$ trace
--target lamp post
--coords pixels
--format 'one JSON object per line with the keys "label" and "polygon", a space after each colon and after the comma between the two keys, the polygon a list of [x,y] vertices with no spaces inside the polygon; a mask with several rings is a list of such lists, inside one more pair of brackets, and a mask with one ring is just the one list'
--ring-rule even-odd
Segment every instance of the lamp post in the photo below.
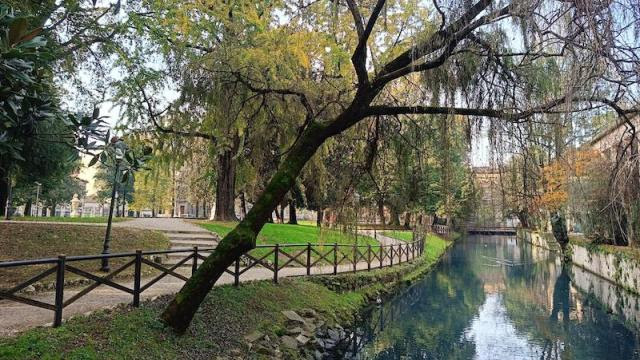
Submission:
{"label": "lamp post", "polygon": [[[110,237],[115,201],[116,203],[116,191],[120,166],[124,153],[122,147],[125,144],[119,138],[115,137],[110,140],[114,147],[114,155],[115,165],[113,183],[108,220],[103,246],[102,254],[107,256],[110,252]],[[103,257],[101,261],[101,271],[106,272],[110,272],[109,258]]]}
{"label": "lamp post", "polygon": [[[42,184],[41,183],[36,181],[35,183],[37,187],[36,202],[36,217],[38,217],[39,209],[39,196],[40,188]],[[31,215],[30,213],[29,215]]]}

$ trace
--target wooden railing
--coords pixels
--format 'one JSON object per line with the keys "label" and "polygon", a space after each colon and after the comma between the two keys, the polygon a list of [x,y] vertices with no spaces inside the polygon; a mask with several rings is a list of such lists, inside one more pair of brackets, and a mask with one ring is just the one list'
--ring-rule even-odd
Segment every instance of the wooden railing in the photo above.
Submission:
{"label": "wooden railing", "polygon": [[[168,275],[187,282],[188,277],[176,271],[181,266],[190,265],[192,275],[197,269],[201,260],[207,258],[201,253],[215,250],[215,248],[192,248],[156,251],[140,251],[122,253],[79,256],[68,256],[61,255],[56,258],[50,258],[0,262],[0,269],[8,269],[38,265],[52,265],[49,269],[7,290],[0,290],[0,298],[54,311],[53,327],[59,326],[62,321],[63,309],[98,287],[104,285],[131,295],[133,307],[139,306],[141,294],[162,279]],[[366,271],[378,267],[391,266],[414,259],[422,255],[424,247],[424,237],[416,235],[413,242],[393,245],[359,245],[333,244],[318,245],[306,244],[293,244],[257,245],[255,249],[246,253],[234,262],[225,272],[233,277],[233,282],[237,286],[242,275],[251,269],[258,266],[273,273],[273,281],[277,284],[279,272],[286,267],[306,268],[306,275],[311,275],[311,269],[317,266],[332,267],[332,274],[337,274],[339,265],[346,264],[351,265],[351,271],[358,271],[358,263],[362,268],[366,262]],[[25,288],[55,273],[55,291],[53,304],[26,297],[22,292]],[[128,260],[118,268],[106,274],[95,275],[74,265],[81,261],[100,261],[106,258],[123,258]],[[64,300],[65,277],[67,271],[94,282],[68,299]],[[152,256],[185,253],[187,256],[171,266],[164,266],[151,260]],[[133,278],[133,286],[129,287],[115,282],[114,277],[130,267],[134,267]],[[142,266],[147,266],[160,271],[159,275],[149,278],[142,279]]]}

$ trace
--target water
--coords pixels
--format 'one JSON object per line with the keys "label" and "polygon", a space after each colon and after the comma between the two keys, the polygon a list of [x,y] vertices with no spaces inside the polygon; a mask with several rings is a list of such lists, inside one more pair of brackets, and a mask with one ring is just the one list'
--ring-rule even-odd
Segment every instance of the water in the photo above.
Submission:
{"label": "water", "polygon": [[623,359],[640,359],[639,325],[640,303],[637,297],[596,276],[569,265],[563,266],[555,254],[517,241],[511,237],[470,237],[457,244],[437,268],[420,281],[384,304],[371,310],[348,345],[358,359]]}

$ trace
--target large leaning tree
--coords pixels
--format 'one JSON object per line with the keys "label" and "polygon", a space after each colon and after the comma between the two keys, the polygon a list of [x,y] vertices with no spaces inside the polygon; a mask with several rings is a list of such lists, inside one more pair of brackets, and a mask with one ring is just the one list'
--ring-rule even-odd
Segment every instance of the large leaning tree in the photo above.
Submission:
{"label": "large leaning tree", "polygon": [[[557,113],[567,117],[576,112],[597,112],[605,106],[611,108],[623,119],[628,119],[638,111],[635,86],[638,76],[637,27],[640,11],[635,0],[455,0],[412,1],[376,0],[282,1],[271,2],[198,2],[183,6],[178,2],[165,12],[152,12],[157,16],[167,16],[163,21],[181,31],[160,35],[182,50],[193,51],[201,61],[190,61],[188,71],[210,77],[211,85],[224,86],[217,96],[247,94],[243,101],[253,114],[269,110],[269,106],[291,106],[298,118],[298,135],[284,153],[277,169],[245,218],[226,236],[170,303],[162,315],[163,321],[181,334],[185,331],[204,298],[221,275],[239,256],[255,247],[256,237],[274,209],[291,190],[303,168],[325,141],[364,121],[425,114],[450,118],[456,115],[474,119],[490,118],[509,123],[540,122],[544,114]],[[571,70],[571,78],[559,89],[545,91],[536,81],[534,68],[553,58],[562,72]],[[148,105],[154,102],[145,96]]]}

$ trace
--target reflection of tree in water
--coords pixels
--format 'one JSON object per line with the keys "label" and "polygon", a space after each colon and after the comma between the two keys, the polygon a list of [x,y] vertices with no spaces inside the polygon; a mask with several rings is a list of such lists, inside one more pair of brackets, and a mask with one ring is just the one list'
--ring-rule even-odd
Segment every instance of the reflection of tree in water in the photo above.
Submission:
{"label": "reflection of tree in water", "polygon": [[568,274],[567,267],[563,263],[560,275],[557,278],[554,286],[553,297],[553,304],[550,319],[554,322],[558,320],[558,313],[561,312],[564,324],[568,324],[570,315],[570,301],[569,297],[570,293],[570,278]]}
{"label": "reflection of tree in water", "polygon": [[[556,264],[553,258],[518,269],[507,269],[508,281],[505,293],[505,305],[509,317],[518,331],[527,336],[531,343],[538,345],[541,350],[540,359],[640,359],[638,339],[635,333],[604,311],[598,303],[585,298],[582,294],[572,288],[569,265]],[[548,293],[544,289],[553,292]]]}
{"label": "reflection of tree in water", "polygon": [[394,359],[404,356],[408,358],[465,359],[471,358],[475,352],[474,344],[463,340],[461,336],[465,328],[477,312],[479,307],[484,301],[484,293],[481,281],[474,276],[465,257],[460,255],[461,248],[454,249],[454,254],[435,271],[403,293],[382,306],[373,310],[362,325],[366,345],[362,353],[361,358]]}

